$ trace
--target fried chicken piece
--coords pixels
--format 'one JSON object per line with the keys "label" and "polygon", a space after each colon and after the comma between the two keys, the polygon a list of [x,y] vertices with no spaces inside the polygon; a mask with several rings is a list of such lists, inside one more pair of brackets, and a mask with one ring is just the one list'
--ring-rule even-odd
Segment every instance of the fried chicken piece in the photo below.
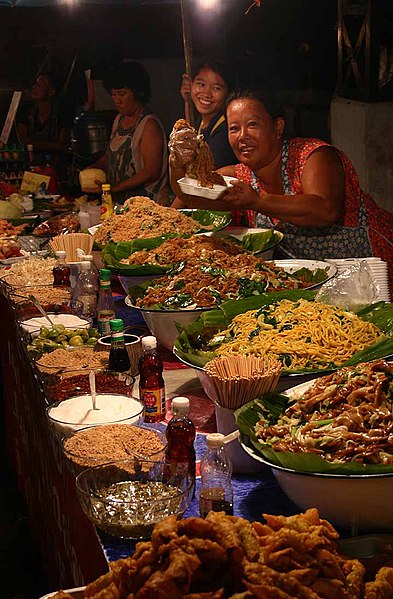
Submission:
{"label": "fried chicken piece", "polygon": [[260,563],[247,563],[244,568],[245,574],[245,578],[244,582],[247,589],[253,593],[257,598],[283,598],[310,599],[320,599],[320,597],[312,590],[304,586],[295,578],[286,573],[280,573],[267,566]]}
{"label": "fried chicken piece", "polygon": [[73,599],[72,595],[71,595],[68,593],[61,590],[57,592],[49,599]]}
{"label": "fried chicken piece", "polygon": [[238,518],[234,524],[235,528],[239,535],[246,556],[249,561],[257,561],[259,557],[260,553],[260,547],[258,537],[251,524],[251,523],[244,519]]}
{"label": "fried chicken piece", "polygon": [[[122,565],[117,562],[114,562],[113,569],[109,572],[103,575],[91,583],[87,585],[85,589],[84,594],[86,598],[93,597],[103,589],[107,588],[112,582],[114,577],[115,573],[121,571]],[[123,561],[122,559],[118,561]]]}
{"label": "fried chicken piece", "polygon": [[154,527],[152,535],[152,541],[153,547],[157,548],[170,540],[175,538],[178,536],[177,531],[177,519],[175,515],[171,515],[166,518],[160,522]]}
{"label": "fried chicken piece", "polygon": [[187,129],[195,131],[195,130],[185,119],[181,118],[176,121],[173,127],[173,131],[176,132],[185,129]]}
{"label": "fried chicken piece", "polygon": [[189,518],[181,520],[178,523],[177,529],[178,535],[186,535],[191,538],[195,537],[199,537],[212,539],[214,536],[214,532],[212,524],[209,521],[199,517],[189,517]]}
{"label": "fried chicken piece", "polygon": [[365,588],[365,599],[391,599],[393,596],[393,568],[389,567],[382,567],[378,572],[376,576],[374,581],[366,583]]}
{"label": "fried chicken piece", "polygon": [[228,554],[228,560],[233,563],[240,563],[244,555],[240,537],[234,525],[234,521],[229,520],[224,512],[216,512],[210,511],[205,519],[212,524],[215,540],[225,549]]}
{"label": "fried chicken piece", "polygon": [[220,590],[209,592],[193,593],[185,595],[183,599],[223,599],[225,598],[225,594],[224,589],[218,589]]}

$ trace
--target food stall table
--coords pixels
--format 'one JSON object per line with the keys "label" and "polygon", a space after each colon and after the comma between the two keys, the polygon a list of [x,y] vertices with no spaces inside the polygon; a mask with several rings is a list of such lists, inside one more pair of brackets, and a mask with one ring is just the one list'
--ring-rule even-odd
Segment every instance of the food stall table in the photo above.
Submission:
{"label": "food stall table", "polygon": [[[9,459],[16,475],[19,489],[26,502],[32,535],[40,554],[49,589],[69,588],[85,584],[107,571],[108,562],[131,554],[135,544],[131,541],[122,541],[96,531],[81,509],[76,494],[74,477],[69,470],[59,442],[50,429],[46,414],[47,402],[42,386],[26,353],[13,308],[4,293],[0,293],[0,300],[3,328],[3,341],[0,347],[2,371],[4,428]],[[233,480],[234,492],[234,513],[250,519],[260,519],[262,512],[289,515],[299,510],[286,498],[278,486],[270,470],[266,469],[256,475],[235,475]],[[205,433],[215,430],[214,406],[202,389],[193,369],[184,366],[169,352],[163,351],[167,397],[186,394],[190,399],[193,417],[198,430],[196,449],[198,460],[203,453],[205,446]],[[139,314],[123,308],[124,304],[121,297],[116,297],[116,313],[125,319],[126,325],[141,326]],[[186,515],[198,515],[198,481],[196,495]]]}

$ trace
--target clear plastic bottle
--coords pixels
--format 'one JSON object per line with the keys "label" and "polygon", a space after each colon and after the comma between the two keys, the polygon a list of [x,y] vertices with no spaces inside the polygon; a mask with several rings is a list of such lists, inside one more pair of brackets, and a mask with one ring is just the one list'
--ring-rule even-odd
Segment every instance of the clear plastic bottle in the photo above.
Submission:
{"label": "clear plastic bottle", "polygon": [[111,192],[111,188],[110,184],[102,184],[101,212],[101,221],[104,221],[111,217],[114,211],[113,206],[113,202]]}
{"label": "clear plastic bottle", "polygon": [[209,511],[223,511],[229,515],[233,515],[233,491],[231,478],[232,472],[232,466],[224,444],[224,435],[220,433],[211,433],[206,436],[207,451],[201,459],[200,468],[201,477],[200,500],[200,513],[201,517],[205,517]]}
{"label": "clear plastic bottle", "polygon": [[139,384],[139,395],[145,406],[145,422],[157,422],[165,419],[165,383],[162,375],[163,369],[163,363],[157,351],[157,339],[153,336],[147,336],[142,338],[142,345],[143,353],[139,361],[139,373],[140,377]]}
{"label": "clear plastic bottle", "polygon": [[80,265],[80,273],[78,277],[74,291],[73,298],[83,302],[83,309],[82,311],[83,315],[92,320],[96,317],[97,313],[97,292],[96,294],[97,282],[94,273],[91,269],[91,263],[88,261],[82,261]]}
{"label": "clear plastic bottle", "polygon": [[89,254],[85,254],[82,259],[84,261],[89,261],[91,265],[91,270],[93,273],[95,278],[96,286],[95,290],[96,290],[97,294],[99,290],[99,281],[98,283],[99,277],[99,273],[97,268],[95,264],[94,263],[93,255]]}
{"label": "clear plastic bottle", "polygon": [[196,433],[194,424],[189,417],[190,403],[188,397],[175,397],[172,401],[172,406],[171,410],[173,415],[167,426],[166,433],[167,445],[165,457],[166,462],[182,466],[195,478],[196,474],[196,459],[194,443]]}
{"label": "clear plastic bottle", "polygon": [[66,251],[56,251],[57,264],[53,269],[53,276],[54,278],[53,287],[71,287],[70,277],[71,271],[70,266],[66,262]]}
{"label": "clear plastic bottle", "polygon": [[99,274],[99,291],[97,309],[97,318],[99,331],[101,336],[111,335],[110,321],[115,318],[115,307],[111,289],[111,272],[107,269],[100,269]]}
{"label": "clear plastic bottle", "polygon": [[110,319],[111,339],[111,347],[109,357],[109,370],[120,372],[128,372],[131,367],[130,359],[125,345],[124,334],[124,324],[122,319]]}

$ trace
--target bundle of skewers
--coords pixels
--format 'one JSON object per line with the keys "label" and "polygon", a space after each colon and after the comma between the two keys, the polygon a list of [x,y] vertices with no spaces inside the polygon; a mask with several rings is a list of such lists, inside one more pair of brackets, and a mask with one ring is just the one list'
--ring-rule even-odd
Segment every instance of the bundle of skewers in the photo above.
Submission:
{"label": "bundle of skewers", "polygon": [[274,390],[278,382],[282,368],[280,362],[274,358],[263,358],[252,355],[246,356],[238,355],[240,356],[220,356],[213,359],[205,365],[204,370],[215,390],[216,394],[216,403],[225,409],[235,410],[263,394],[264,393]]}
{"label": "bundle of skewers", "polygon": [[92,235],[84,233],[68,233],[70,234],[58,235],[51,240],[50,245],[53,251],[66,251],[66,262],[76,262],[81,260],[80,256],[78,254],[77,249],[82,250],[84,254],[91,254],[93,246],[94,238]]}

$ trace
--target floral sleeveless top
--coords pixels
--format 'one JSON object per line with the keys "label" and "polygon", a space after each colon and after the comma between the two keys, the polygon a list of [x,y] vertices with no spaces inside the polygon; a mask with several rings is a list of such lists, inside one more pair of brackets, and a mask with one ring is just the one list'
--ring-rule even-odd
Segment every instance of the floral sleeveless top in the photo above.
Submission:
{"label": "floral sleeveless top", "polygon": [[[249,210],[232,212],[232,225],[254,227],[274,227],[284,232],[285,237],[279,247],[286,257],[317,259],[378,256],[388,263],[390,293],[393,300],[393,214],[383,209],[368,195],[361,190],[357,174],[351,162],[342,151],[335,149],[340,158],[345,176],[345,194],[342,221],[332,227],[310,229],[269,218],[262,214]],[[328,143],[312,138],[295,138],[284,142],[282,153],[282,182],[285,195],[293,195],[303,193],[301,178],[307,159],[319,147],[332,147]],[[249,168],[242,164],[236,164],[235,169],[236,178],[252,186],[261,196],[266,192],[261,182]]]}

